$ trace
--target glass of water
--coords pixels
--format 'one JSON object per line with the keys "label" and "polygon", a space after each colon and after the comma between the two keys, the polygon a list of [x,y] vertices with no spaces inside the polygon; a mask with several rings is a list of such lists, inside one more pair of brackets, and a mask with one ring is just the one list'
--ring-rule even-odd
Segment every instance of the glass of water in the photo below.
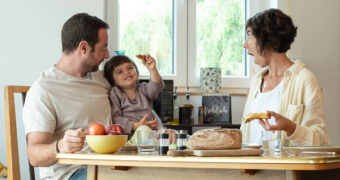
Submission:
{"label": "glass of water", "polygon": [[263,131],[262,132],[263,150],[265,154],[269,155],[273,155],[276,156],[280,155],[281,147],[281,131],[267,131],[265,130]]}
{"label": "glass of water", "polygon": [[157,153],[156,152],[156,131],[154,130],[147,130],[143,131],[137,131],[137,137],[138,153],[144,155],[148,155]]}

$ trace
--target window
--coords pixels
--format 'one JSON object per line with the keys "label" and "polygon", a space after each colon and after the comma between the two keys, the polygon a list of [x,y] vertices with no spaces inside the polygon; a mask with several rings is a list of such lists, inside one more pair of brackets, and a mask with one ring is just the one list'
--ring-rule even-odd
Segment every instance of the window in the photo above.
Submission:
{"label": "window", "polygon": [[245,0],[197,0],[196,5],[196,57],[197,63],[196,70],[196,74],[198,74],[201,67],[220,67],[222,71],[222,76],[246,76],[246,66],[243,47],[244,38],[245,10]]}
{"label": "window", "polygon": [[252,68],[252,63],[248,63],[251,58],[246,55],[243,45],[245,38],[244,25],[247,14],[252,15],[269,6],[259,0],[254,0],[250,1],[244,0],[120,0],[111,0],[106,2],[107,8],[106,19],[110,25],[110,35],[109,46],[111,55],[114,55],[114,49],[126,50],[126,55],[135,59],[142,78],[148,77],[148,70],[142,66],[139,60],[134,58],[136,54],[145,53],[149,53],[155,57],[157,62],[157,66],[164,79],[174,79],[175,86],[182,86],[199,87],[199,72],[201,67],[221,67],[222,71],[222,87],[235,88],[244,88],[249,86],[250,81],[249,64]]}
{"label": "window", "polygon": [[126,50],[126,55],[134,59],[141,74],[145,75],[149,73],[147,69],[142,64],[140,60],[135,57],[136,54],[144,54],[149,53],[154,56],[157,61],[157,66],[161,74],[174,74],[172,51],[172,0],[123,0],[119,2],[119,49]]}

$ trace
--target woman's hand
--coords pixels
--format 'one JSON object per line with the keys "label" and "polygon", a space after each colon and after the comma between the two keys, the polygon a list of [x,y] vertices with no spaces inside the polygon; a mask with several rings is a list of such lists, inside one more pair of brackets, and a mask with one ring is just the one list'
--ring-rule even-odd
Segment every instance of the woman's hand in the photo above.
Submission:
{"label": "woman's hand", "polygon": [[267,130],[284,130],[287,134],[289,137],[294,132],[296,128],[296,124],[290,120],[283,116],[272,111],[267,111],[267,113],[274,117],[276,122],[276,125],[270,125],[268,121],[268,119],[262,120],[264,119],[259,119],[259,122],[262,127]]}

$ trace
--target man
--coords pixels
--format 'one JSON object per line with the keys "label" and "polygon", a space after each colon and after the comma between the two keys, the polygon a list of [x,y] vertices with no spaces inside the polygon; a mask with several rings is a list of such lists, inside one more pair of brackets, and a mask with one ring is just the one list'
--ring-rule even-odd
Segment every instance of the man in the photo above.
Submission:
{"label": "man", "polygon": [[65,165],[57,164],[56,153],[64,153],[85,152],[89,150],[88,146],[84,145],[85,131],[89,124],[96,122],[101,123],[106,126],[111,122],[111,111],[108,93],[110,86],[98,68],[105,58],[109,58],[109,53],[107,48],[108,42],[108,24],[96,17],[81,13],[73,16],[65,23],[62,29],[62,56],[58,63],[49,69],[42,73],[39,79],[33,83],[27,95],[23,113],[23,118],[27,137],[28,149],[28,154],[30,162],[33,166],[40,166],[40,179],[86,179],[86,167],[78,165]]}

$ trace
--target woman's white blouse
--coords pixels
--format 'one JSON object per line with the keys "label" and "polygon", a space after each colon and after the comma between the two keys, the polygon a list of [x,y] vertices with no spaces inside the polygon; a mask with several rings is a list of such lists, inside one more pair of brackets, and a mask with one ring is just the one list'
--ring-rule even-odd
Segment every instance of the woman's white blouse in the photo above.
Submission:
{"label": "woman's white blouse", "polygon": [[[266,113],[268,109],[270,111],[278,112],[280,99],[280,96],[282,88],[282,80],[276,87],[271,90],[267,92],[262,92],[259,90],[257,95],[252,103],[250,107],[250,112],[253,113]],[[255,120],[250,122],[250,142],[247,143],[262,144],[261,132],[264,131],[263,127],[259,124],[258,120]],[[271,125],[275,125],[275,119],[273,116],[272,118],[268,120]]]}

